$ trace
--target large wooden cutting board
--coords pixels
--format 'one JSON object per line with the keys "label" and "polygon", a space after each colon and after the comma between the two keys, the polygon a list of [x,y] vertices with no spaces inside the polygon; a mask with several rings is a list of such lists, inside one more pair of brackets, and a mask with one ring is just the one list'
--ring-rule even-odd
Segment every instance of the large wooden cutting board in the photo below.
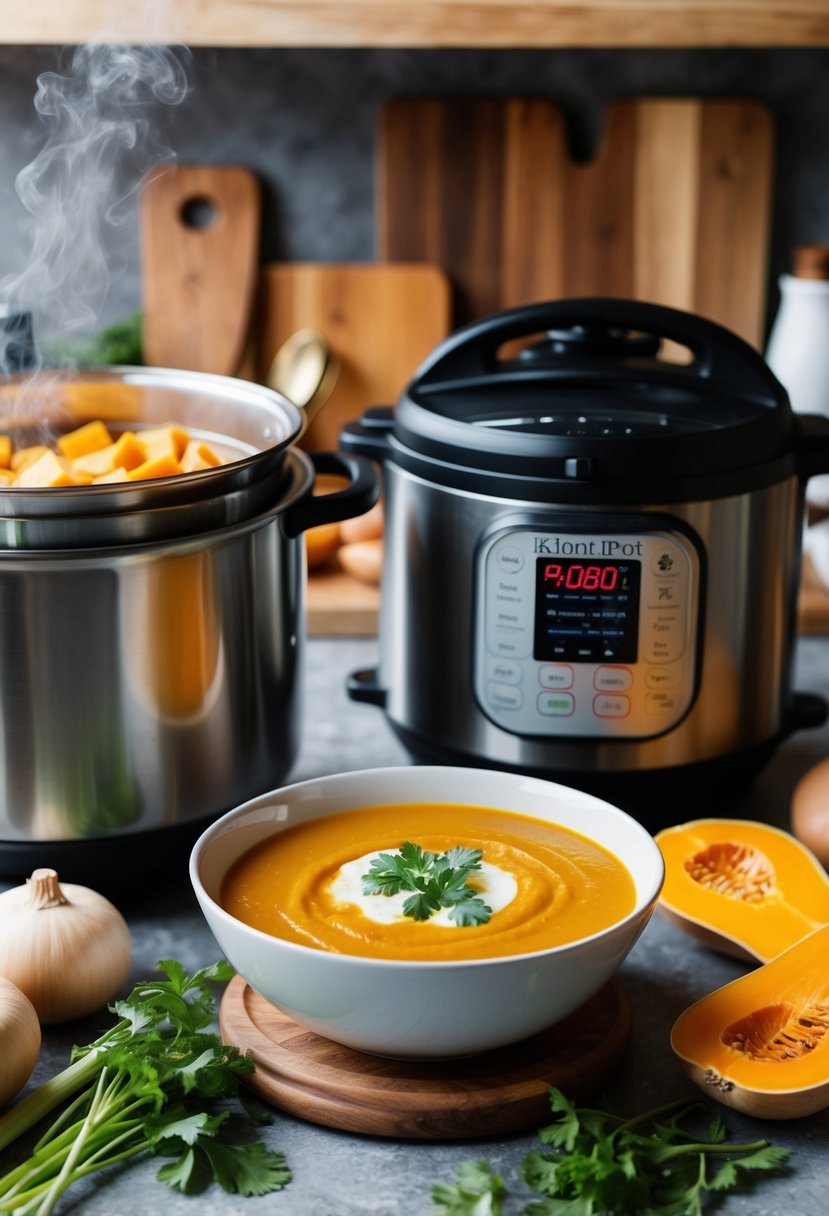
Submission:
{"label": "large wooden cutting board", "polygon": [[578,165],[570,156],[564,115],[557,106],[543,99],[401,98],[383,107],[378,130],[377,203],[380,258],[430,261],[446,270],[455,286],[455,324],[508,307],[542,299],[603,295],[644,299],[696,312],[726,325],[758,347],[763,339],[768,242],[772,192],[773,128],[771,116],[759,102],[736,100],[656,99],[620,101],[608,109],[592,161]]}
{"label": "large wooden cutting board", "polygon": [[274,354],[293,333],[307,327],[319,331],[340,365],[333,392],[311,422],[301,442],[307,448],[336,449],[342,424],[360,417],[368,407],[394,403],[421,361],[450,331],[450,292],[447,277],[436,266],[403,264],[276,263],[262,268],[257,320],[258,380],[265,382]]}

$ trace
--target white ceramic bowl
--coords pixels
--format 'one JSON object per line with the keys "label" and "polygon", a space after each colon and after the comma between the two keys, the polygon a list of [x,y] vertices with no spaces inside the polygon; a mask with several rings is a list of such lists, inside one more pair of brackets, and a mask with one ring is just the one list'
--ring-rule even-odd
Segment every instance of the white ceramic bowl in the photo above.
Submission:
{"label": "white ceramic bowl", "polygon": [[[647,831],[626,813],[588,794],[550,782],[501,771],[435,766],[414,766],[349,772],[298,783],[260,796],[227,813],[207,829],[195,844],[190,861],[190,878],[206,920],[226,957],[255,990],[306,1028],[358,1050],[387,1056],[432,1058],[477,1053],[521,1040],[564,1018],[600,989],[616,971],[652,915],[664,876],[663,857]],[[478,960],[428,962],[375,959],[330,953],[276,938],[246,925],[225,911],[218,902],[222,880],[235,861],[253,845],[287,828],[327,814],[373,805],[417,802],[480,805],[528,815],[574,829],[609,849],[627,866],[636,887],[635,909],[605,930],[569,944],[534,953]]]}

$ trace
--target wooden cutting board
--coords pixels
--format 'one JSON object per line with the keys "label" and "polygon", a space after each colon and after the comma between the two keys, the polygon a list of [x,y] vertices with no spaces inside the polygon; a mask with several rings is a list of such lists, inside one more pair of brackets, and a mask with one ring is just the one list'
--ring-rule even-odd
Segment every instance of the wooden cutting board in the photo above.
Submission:
{"label": "wooden cutting board", "polygon": [[[266,265],[261,272],[256,322],[257,380],[265,381],[274,355],[293,333],[307,327],[319,331],[340,366],[331,395],[314,416],[299,444],[308,450],[337,450],[342,425],[360,417],[369,406],[394,403],[421,361],[450,332],[450,286],[444,272],[427,264],[360,264],[286,263]],[[370,635],[378,631],[379,587],[356,580],[338,568],[334,556],[326,569],[313,573],[308,579],[307,628],[311,635]]]}
{"label": "wooden cutting board", "polygon": [[700,313],[731,328],[758,347],[762,343],[772,189],[773,127],[771,116],[759,102],[735,100],[654,99],[617,102],[608,109],[593,159],[578,165],[569,154],[565,118],[559,107],[543,99],[452,98],[400,98],[382,108],[378,131],[377,200],[380,258],[428,261],[444,268],[455,286],[455,324],[512,306],[542,299],[603,295],[644,299]]}
{"label": "wooden cutting board", "polygon": [[582,1102],[601,1092],[621,1062],[632,1030],[629,997],[617,979],[612,981],[577,1012],[555,1026],[514,1046],[459,1060],[405,1061],[375,1057],[345,1047],[305,1030],[250,988],[239,975],[227,987],[219,1009],[222,1038],[251,1053],[256,1070],[247,1082],[263,1099],[301,1118],[338,1129],[400,1139],[447,1140],[532,1130],[549,1121],[549,1085],[554,1085],[575,1101]]}
{"label": "wooden cutting board", "polygon": [[274,354],[293,333],[307,327],[319,331],[340,364],[333,392],[309,425],[301,444],[308,449],[337,449],[342,424],[360,417],[369,406],[393,404],[422,360],[450,332],[450,286],[444,273],[433,265],[285,263],[265,265],[261,273],[257,317],[258,380],[265,382]]}
{"label": "wooden cutting board", "polygon": [[151,366],[172,367],[230,375],[251,375],[251,322],[258,275],[261,207],[259,182],[253,173],[241,166],[167,165],[153,168],[142,185],[140,201],[141,261],[144,324],[144,362]]}

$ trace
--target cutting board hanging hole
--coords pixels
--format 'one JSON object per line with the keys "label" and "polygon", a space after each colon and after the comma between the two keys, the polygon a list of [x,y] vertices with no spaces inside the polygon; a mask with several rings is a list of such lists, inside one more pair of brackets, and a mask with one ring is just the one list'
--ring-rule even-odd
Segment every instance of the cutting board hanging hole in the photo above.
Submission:
{"label": "cutting board hanging hole", "polygon": [[195,196],[184,201],[181,206],[180,213],[182,222],[188,229],[203,230],[213,227],[221,219],[221,212],[217,202],[205,196]]}

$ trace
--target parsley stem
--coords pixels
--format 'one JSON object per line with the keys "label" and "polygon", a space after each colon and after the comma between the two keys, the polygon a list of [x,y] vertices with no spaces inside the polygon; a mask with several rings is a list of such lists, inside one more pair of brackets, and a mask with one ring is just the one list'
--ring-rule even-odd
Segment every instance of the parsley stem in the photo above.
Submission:
{"label": "parsley stem", "polygon": [[71,1173],[75,1163],[83,1150],[101,1104],[105,1087],[107,1069],[103,1068],[100,1072],[87,1116],[57,1176],[37,1209],[37,1216],[50,1216],[59,1197],[71,1182]]}
{"label": "parsley stem", "polygon": [[724,1153],[737,1154],[755,1152],[767,1147],[770,1143],[763,1138],[757,1141],[739,1144],[701,1142],[672,1146],[666,1146],[653,1152],[652,1157],[654,1161],[660,1164],[680,1156],[690,1154]]}
{"label": "parsley stem", "polygon": [[0,1152],[93,1078],[100,1067],[97,1049],[72,1064],[25,1097],[0,1118]]}
{"label": "parsley stem", "polygon": [[622,1123],[614,1129],[613,1136],[618,1134],[644,1122],[654,1122],[659,1118],[671,1112],[683,1111],[685,1113],[696,1107],[702,1107],[695,1099],[682,1098],[629,1119]]}

